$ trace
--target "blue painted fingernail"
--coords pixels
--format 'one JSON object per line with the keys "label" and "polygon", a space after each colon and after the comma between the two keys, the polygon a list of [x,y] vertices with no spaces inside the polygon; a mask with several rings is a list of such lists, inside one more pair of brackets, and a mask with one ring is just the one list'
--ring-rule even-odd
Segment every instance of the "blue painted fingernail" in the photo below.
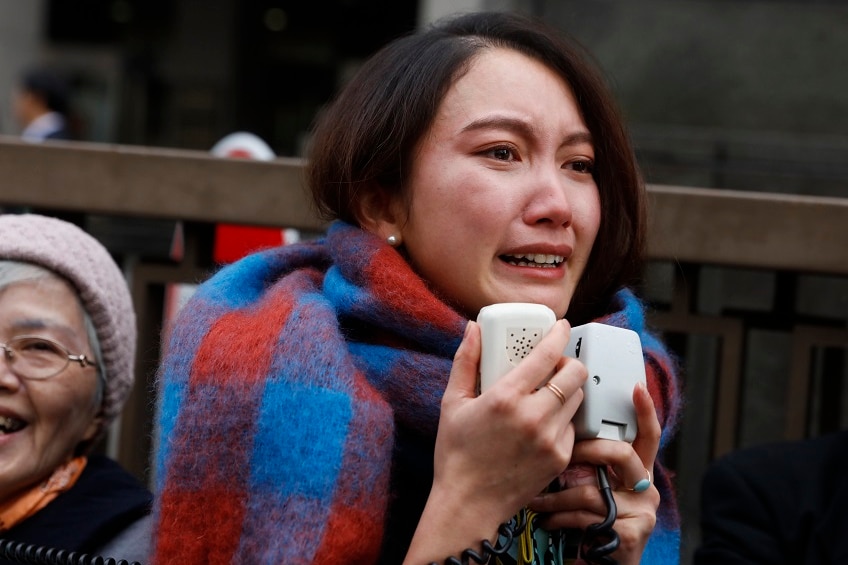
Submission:
{"label": "blue painted fingernail", "polygon": [[651,486],[651,481],[647,479],[642,479],[636,483],[632,489],[633,492],[640,493],[645,491]]}

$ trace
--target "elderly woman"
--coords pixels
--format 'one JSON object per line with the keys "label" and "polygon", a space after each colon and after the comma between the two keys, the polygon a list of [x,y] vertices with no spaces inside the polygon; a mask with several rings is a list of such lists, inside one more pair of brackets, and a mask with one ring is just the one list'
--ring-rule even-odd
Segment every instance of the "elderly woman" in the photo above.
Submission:
{"label": "elderly woman", "polygon": [[5,362],[0,363],[0,539],[139,561],[146,557],[151,497],[149,490],[113,461],[92,451],[124,404],[132,385],[136,334],[134,310],[124,277],[105,248],[93,238],[72,224],[40,215],[0,215],[0,344]]}

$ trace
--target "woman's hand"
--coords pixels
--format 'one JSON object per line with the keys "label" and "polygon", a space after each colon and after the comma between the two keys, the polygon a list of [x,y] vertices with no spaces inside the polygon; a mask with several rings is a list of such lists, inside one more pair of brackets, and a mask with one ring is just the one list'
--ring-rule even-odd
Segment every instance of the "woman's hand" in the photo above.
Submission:
{"label": "woman's hand", "polygon": [[[599,464],[611,467],[610,481],[617,508],[617,517],[614,526],[620,540],[620,548],[612,554],[620,565],[638,564],[656,522],[656,515],[660,500],[660,494],[653,484],[651,471],[658,451],[661,429],[652,400],[645,386],[640,384],[634,389],[633,400],[637,412],[638,433],[632,445],[625,442],[600,439],[575,443],[571,466],[565,473],[566,489],[559,492],[541,495],[530,504],[530,508],[538,512],[548,514],[540,524],[547,529],[572,528],[586,529],[589,525],[602,522],[606,516],[607,510],[597,484],[595,469]],[[635,492],[632,487],[645,478],[651,479],[651,485],[644,492]]]}
{"label": "woman's hand", "polygon": [[[477,378],[481,352],[480,330],[476,323],[469,321],[464,339],[455,356],[450,378],[444,394],[434,457],[434,480],[430,495],[407,557],[408,563],[441,562],[450,555],[458,556],[463,549],[471,547],[480,552],[480,542],[485,539],[495,542],[498,525],[512,517],[571,463],[574,444],[574,429],[571,421],[583,398],[582,387],[587,375],[583,363],[562,356],[570,334],[569,322],[561,320],[521,363],[481,395],[477,396]],[[552,390],[537,387],[552,374],[550,382],[562,392],[564,402]]]}

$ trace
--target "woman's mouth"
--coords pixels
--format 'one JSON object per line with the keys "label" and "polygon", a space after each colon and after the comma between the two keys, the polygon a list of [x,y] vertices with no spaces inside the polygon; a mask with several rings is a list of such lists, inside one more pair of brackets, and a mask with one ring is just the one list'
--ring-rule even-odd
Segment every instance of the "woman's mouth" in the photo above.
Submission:
{"label": "woman's mouth", "polygon": [[508,254],[500,256],[502,260],[512,265],[523,267],[548,268],[555,268],[561,265],[564,261],[564,257],[560,255],[544,254],[524,254],[514,255]]}
{"label": "woman's mouth", "polygon": [[26,426],[26,422],[16,418],[5,416],[0,416],[0,435],[4,435],[16,432],[20,430]]}

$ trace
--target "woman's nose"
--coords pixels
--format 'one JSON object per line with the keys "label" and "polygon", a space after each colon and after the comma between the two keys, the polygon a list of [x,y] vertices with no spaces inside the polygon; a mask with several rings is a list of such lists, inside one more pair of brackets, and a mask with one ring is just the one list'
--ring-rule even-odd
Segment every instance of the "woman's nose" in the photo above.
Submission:
{"label": "woman's nose", "polygon": [[567,191],[567,181],[559,167],[546,166],[548,167],[538,167],[534,170],[528,204],[525,210],[525,221],[530,224],[547,223],[556,226],[566,226],[570,224],[572,219],[572,208],[569,201]]}
{"label": "woman's nose", "polygon": [[0,390],[16,390],[20,387],[21,379],[12,369],[11,359],[7,347],[4,345],[0,344],[0,357],[3,357],[0,361]]}

